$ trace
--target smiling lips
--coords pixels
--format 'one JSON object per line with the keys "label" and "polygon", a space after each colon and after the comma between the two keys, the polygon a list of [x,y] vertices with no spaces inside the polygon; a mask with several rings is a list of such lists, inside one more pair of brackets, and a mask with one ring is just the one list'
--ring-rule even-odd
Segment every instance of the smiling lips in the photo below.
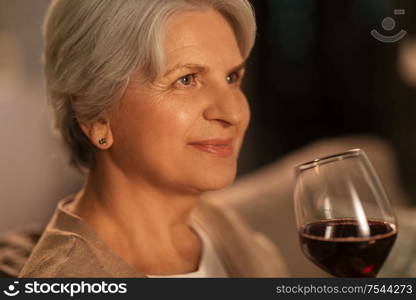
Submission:
{"label": "smiling lips", "polygon": [[233,154],[233,150],[232,139],[214,139],[210,140],[199,141],[188,143],[192,146],[202,151],[217,155],[223,157],[229,156]]}

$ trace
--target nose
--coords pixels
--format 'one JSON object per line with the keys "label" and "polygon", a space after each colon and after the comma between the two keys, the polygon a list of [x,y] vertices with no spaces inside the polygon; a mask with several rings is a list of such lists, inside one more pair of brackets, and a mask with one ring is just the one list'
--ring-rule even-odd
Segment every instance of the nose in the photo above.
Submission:
{"label": "nose", "polygon": [[228,86],[223,87],[225,88],[216,88],[215,90],[211,90],[209,95],[210,101],[210,105],[205,109],[204,114],[204,118],[208,120],[214,120],[220,122],[224,127],[235,126],[241,124],[249,118],[249,109],[246,98],[241,90],[233,89]]}

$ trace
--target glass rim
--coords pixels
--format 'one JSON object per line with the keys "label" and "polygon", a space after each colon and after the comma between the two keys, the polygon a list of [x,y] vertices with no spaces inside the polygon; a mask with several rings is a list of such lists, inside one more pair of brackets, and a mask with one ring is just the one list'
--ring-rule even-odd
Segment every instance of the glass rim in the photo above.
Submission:
{"label": "glass rim", "polygon": [[304,163],[299,164],[295,166],[295,170],[297,173],[306,170],[319,166],[336,161],[344,160],[352,157],[356,157],[360,155],[364,154],[364,151],[360,149],[356,148],[350,150],[330,155],[319,158],[314,159]]}

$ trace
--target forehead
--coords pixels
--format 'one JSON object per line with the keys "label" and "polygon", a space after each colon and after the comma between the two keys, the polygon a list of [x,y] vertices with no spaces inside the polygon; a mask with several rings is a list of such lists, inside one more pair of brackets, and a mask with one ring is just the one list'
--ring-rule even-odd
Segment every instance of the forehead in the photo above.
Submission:
{"label": "forehead", "polygon": [[[218,12],[212,9],[208,9],[201,11],[188,11],[179,13],[173,16],[167,21],[165,29],[165,42],[164,47],[167,66],[178,63],[186,63],[190,60],[201,60],[201,62],[211,62],[231,64],[238,64],[242,62],[242,57],[233,29],[224,17]],[[199,61],[193,61],[195,64]]]}

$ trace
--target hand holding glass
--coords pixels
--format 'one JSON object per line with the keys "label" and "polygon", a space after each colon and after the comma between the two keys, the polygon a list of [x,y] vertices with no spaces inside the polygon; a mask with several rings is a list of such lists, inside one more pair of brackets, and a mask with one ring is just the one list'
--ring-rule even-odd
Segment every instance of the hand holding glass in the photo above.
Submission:
{"label": "hand holding glass", "polygon": [[397,235],[397,229],[395,217],[391,206],[378,177],[366,155],[362,150],[355,149],[339,154],[330,156],[305,163],[296,167],[296,178],[294,191],[295,213],[302,251],[314,263],[329,273],[337,277],[375,277],[386,259],[393,245]]}

